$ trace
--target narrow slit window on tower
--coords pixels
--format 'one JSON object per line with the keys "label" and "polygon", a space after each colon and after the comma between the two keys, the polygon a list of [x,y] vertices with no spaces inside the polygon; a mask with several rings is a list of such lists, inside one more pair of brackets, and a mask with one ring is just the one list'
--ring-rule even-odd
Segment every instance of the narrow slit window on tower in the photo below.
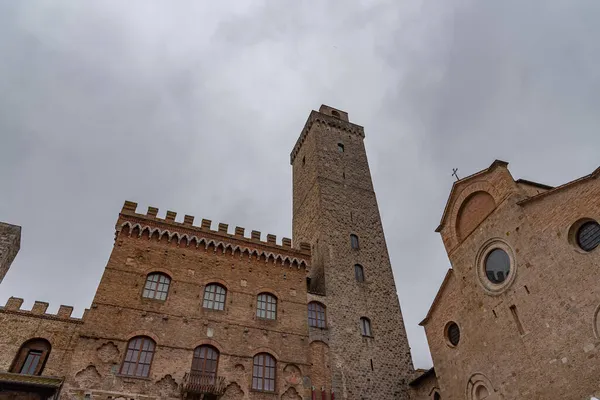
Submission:
{"label": "narrow slit window on tower", "polygon": [[343,153],[344,151],[344,145],[342,143],[338,143],[338,152]]}
{"label": "narrow slit window on tower", "polygon": [[362,336],[371,337],[372,337],[371,323],[369,319],[365,317],[361,317],[360,320],[360,324],[361,332]]}
{"label": "narrow slit window on tower", "polygon": [[511,313],[514,319],[520,334],[523,335],[525,332],[521,322],[518,315],[517,310],[515,305],[511,305],[510,308]]}
{"label": "narrow slit window on tower", "polygon": [[359,247],[359,239],[357,235],[353,234],[351,234],[350,237],[351,241],[351,245],[352,249],[358,249]]}
{"label": "narrow slit window on tower", "polygon": [[363,267],[359,264],[355,264],[355,277],[358,282],[364,282],[364,271]]}
{"label": "narrow slit window on tower", "polygon": [[306,161],[305,156],[303,156],[302,161],[302,165],[304,166]]}

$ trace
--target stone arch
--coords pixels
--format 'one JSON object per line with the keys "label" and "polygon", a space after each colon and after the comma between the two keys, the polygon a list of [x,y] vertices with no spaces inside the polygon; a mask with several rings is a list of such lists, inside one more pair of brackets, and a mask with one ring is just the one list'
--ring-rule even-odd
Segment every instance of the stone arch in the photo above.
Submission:
{"label": "stone arch", "polygon": [[467,198],[474,193],[481,191],[486,192],[492,196],[496,205],[499,205],[503,199],[500,192],[490,183],[486,181],[476,181],[466,186],[459,191],[457,187],[457,193],[452,195],[453,200],[449,200],[451,203],[448,213],[444,219],[448,224],[447,232],[450,248],[452,248],[459,244],[456,227],[459,212],[462,205]]}
{"label": "stone arch", "polygon": [[231,382],[227,387],[222,397],[221,396],[221,400],[238,400],[244,398],[244,393],[240,386],[237,382]]}
{"label": "stone arch", "polygon": [[271,348],[267,347],[261,347],[257,348],[252,351],[252,357],[254,357],[259,354],[262,353],[267,353],[273,357],[274,357],[277,362],[279,362],[280,358],[278,354],[279,353],[274,352]]}
{"label": "stone arch", "polygon": [[456,224],[456,233],[459,241],[463,240],[483,222],[493,211],[496,207],[496,203],[493,197],[488,192],[481,190],[471,193],[461,204],[457,215]]}
{"label": "stone arch", "polygon": [[298,393],[294,387],[289,387],[283,394],[281,397],[282,400],[302,400],[302,398]]}
{"label": "stone arch", "polygon": [[172,282],[174,278],[174,273],[170,270],[166,268],[162,267],[151,267],[146,269],[146,270],[143,275],[144,281],[148,275],[154,273],[162,273],[168,276],[171,281]]}
{"label": "stone arch", "polygon": [[196,349],[196,348],[204,345],[208,345],[213,347],[219,351],[219,353],[223,353],[223,348],[220,343],[213,339],[207,339],[202,339],[195,342],[194,349]]}
{"label": "stone arch", "polygon": [[492,400],[494,391],[493,386],[491,382],[485,375],[478,373],[472,375],[469,379],[467,383],[466,396],[468,400]]}
{"label": "stone arch", "polygon": [[138,330],[128,334],[126,337],[126,345],[133,338],[139,336],[145,336],[151,338],[155,343],[156,347],[158,347],[159,339],[157,335],[150,331],[146,330]]}

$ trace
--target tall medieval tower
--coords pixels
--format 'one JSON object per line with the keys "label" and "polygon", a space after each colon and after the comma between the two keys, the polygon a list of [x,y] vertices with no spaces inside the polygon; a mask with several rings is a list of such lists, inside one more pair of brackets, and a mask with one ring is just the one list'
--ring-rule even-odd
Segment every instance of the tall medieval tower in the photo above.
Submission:
{"label": "tall medieval tower", "polygon": [[407,382],[414,371],[383,230],[364,145],[364,127],[349,122],[347,113],[324,105],[317,111],[312,111],[291,154],[291,163],[293,167],[293,238],[296,243],[309,242],[312,247],[312,268],[310,274],[309,291],[323,295],[326,300],[332,384],[337,399],[408,399]]}

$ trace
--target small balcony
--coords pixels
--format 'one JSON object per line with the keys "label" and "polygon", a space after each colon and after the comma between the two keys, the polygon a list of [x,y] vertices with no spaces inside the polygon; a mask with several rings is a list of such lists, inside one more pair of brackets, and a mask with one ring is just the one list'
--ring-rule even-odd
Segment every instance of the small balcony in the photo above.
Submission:
{"label": "small balcony", "polygon": [[225,378],[210,374],[192,371],[185,374],[182,382],[181,389],[183,398],[204,398],[208,399],[215,398],[222,395],[226,389]]}

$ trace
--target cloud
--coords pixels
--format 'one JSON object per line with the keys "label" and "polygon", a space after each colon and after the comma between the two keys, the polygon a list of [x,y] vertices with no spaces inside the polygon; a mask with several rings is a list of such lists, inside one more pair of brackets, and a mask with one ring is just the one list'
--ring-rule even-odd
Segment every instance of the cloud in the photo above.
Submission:
{"label": "cloud", "polygon": [[348,111],[351,120],[366,127],[366,144],[415,364],[424,367],[431,363],[419,321],[424,317],[449,264],[440,239],[435,232],[452,182],[451,171],[455,166],[463,176],[488,166],[496,157],[510,161],[514,175],[556,185],[585,174],[598,166],[599,85],[598,2],[590,1],[480,2],[469,0],[399,2],[390,1],[350,2],[337,1],[284,3],[272,1],[227,3],[106,1],[95,3],[29,1],[0,3],[0,130],[2,137],[0,149],[0,219],[23,226],[23,247],[0,290],[0,297],[22,296],[30,306],[35,299],[51,301],[51,308],[73,303],[80,312],[89,305],[111,249],[116,215],[125,198],[149,205],[286,236],[291,232],[291,177],[288,155],[310,110],[324,103]]}

